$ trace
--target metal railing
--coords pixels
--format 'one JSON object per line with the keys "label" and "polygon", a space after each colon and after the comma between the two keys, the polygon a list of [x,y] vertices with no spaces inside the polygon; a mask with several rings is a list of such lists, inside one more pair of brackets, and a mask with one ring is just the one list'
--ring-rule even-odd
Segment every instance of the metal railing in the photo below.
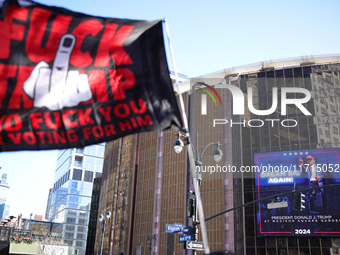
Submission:
{"label": "metal railing", "polygon": [[16,229],[18,228],[0,226],[0,241],[10,242],[10,237],[15,236],[23,237],[27,237],[31,238],[32,236],[32,232],[31,230],[23,229]]}

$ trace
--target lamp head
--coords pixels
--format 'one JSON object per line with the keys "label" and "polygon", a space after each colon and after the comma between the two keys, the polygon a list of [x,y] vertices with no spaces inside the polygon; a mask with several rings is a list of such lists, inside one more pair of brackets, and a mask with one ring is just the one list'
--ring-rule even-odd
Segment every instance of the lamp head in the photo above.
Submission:
{"label": "lamp head", "polygon": [[109,207],[106,214],[106,218],[109,219],[111,216],[110,208]]}
{"label": "lamp head", "polygon": [[223,157],[223,153],[219,148],[220,143],[218,141],[217,144],[217,148],[214,150],[212,155],[215,161],[215,162],[219,162],[222,158]]}
{"label": "lamp head", "polygon": [[184,148],[184,144],[180,139],[179,137],[173,144],[174,149],[176,153],[180,153],[183,149]]}
{"label": "lamp head", "polygon": [[99,217],[99,220],[100,222],[104,220],[104,217],[102,213],[101,213]]}

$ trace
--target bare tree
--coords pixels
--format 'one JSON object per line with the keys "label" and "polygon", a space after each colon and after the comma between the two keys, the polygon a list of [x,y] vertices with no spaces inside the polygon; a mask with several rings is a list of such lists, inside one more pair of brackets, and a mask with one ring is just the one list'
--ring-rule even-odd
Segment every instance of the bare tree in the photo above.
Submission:
{"label": "bare tree", "polygon": [[64,242],[64,241],[61,236],[52,236],[45,230],[41,230],[38,236],[40,237],[35,239],[35,243],[36,247],[37,255],[71,255],[72,251],[73,250],[69,250],[69,248]]}

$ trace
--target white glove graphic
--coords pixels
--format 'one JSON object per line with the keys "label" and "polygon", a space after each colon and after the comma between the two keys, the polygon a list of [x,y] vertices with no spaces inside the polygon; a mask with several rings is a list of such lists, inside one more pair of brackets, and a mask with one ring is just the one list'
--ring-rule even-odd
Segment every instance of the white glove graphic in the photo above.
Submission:
{"label": "white glove graphic", "polygon": [[81,102],[87,101],[91,99],[92,95],[88,81],[88,76],[85,74],[79,74],[79,71],[68,71],[69,60],[76,40],[75,36],[71,34],[66,34],[62,36],[54,61],[52,69],[49,68],[48,64],[44,61],[39,62],[35,67],[32,72],[23,85],[23,89],[28,96],[34,100],[34,107],[47,107],[48,109],[53,111],[62,109],[64,107],[72,107],[77,105]]}

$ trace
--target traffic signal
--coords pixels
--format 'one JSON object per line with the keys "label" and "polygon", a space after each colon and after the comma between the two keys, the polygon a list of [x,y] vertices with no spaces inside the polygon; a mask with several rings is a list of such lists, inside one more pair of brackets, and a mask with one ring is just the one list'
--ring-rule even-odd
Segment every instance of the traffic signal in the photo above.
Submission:
{"label": "traffic signal", "polygon": [[294,202],[293,200],[294,204],[293,209],[299,211],[301,211],[305,209],[305,195],[300,192],[299,192],[294,195]]}

